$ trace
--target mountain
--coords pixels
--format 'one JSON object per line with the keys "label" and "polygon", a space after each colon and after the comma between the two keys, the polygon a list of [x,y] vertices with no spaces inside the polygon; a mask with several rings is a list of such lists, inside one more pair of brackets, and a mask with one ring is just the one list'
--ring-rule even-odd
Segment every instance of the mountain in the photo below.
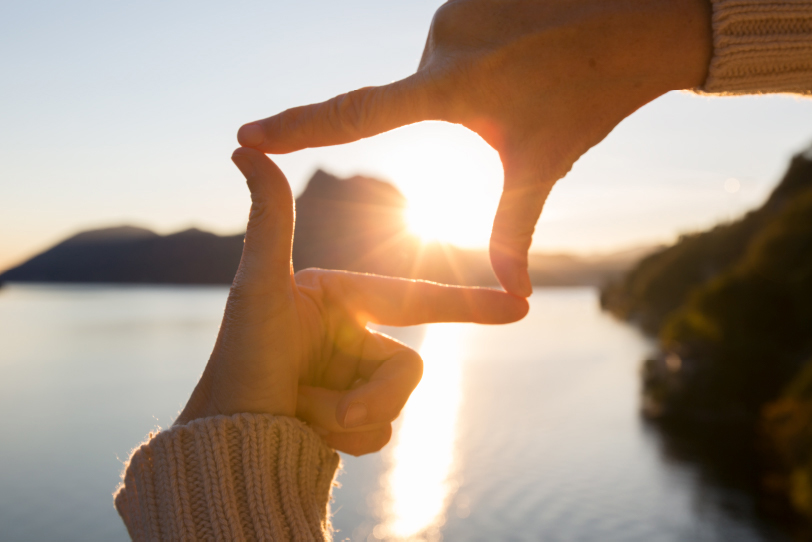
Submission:
{"label": "mountain", "polygon": [[374,272],[387,275],[404,275],[401,269],[414,255],[419,243],[408,231],[404,216],[407,204],[405,197],[391,184],[375,179],[358,176],[342,180],[319,169],[311,178],[302,194],[296,199],[296,219],[293,252],[293,262],[296,269],[316,267]]}
{"label": "mountain", "polygon": [[627,274],[604,289],[602,293],[602,305],[620,318],[634,322],[651,334],[656,334],[667,320],[690,296],[694,290],[727,271],[730,267],[742,259],[756,237],[792,202],[801,194],[808,191],[812,182],[812,151],[794,156],[785,175],[764,205],[738,220],[717,226],[710,231],[684,235],[672,246],[655,251],[642,260]]}
{"label": "mountain", "polygon": [[765,204],[740,219],[701,233],[683,236],[675,245],[650,254],[621,279],[607,286],[600,295],[603,307],[619,317],[636,323],[652,335],[657,335],[664,356],[650,362],[646,370],[645,396],[657,414],[696,420],[740,420],[747,424],[758,418],[764,405],[779,395],[812,354],[812,155],[808,152],[794,156],[785,175]]}
{"label": "mountain", "polygon": [[[465,285],[496,286],[498,282],[492,272],[487,250],[465,250],[439,242],[424,243],[409,232],[405,219],[406,199],[393,185],[376,179],[358,176],[342,180],[319,169],[296,201],[296,221],[292,256],[295,270],[311,267],[347,270]],[[56,282],[229,284],[238,266],[243,244],[243,235],[221,236],[193,229],[165,236],[140,228],[123,226],[79,233],[1,275],[0,282]],[[584,257],[562,254],[530,254],[530,278],[538,285],[600,285],[626,271],[641,256],[639,250],[599,256]]]}
{"label": "mountain", "polygon": [[128,283],[209,284],[231,283],[242,250],[242,235],[223,237],[195,229],[191,229],[163,237],[148,230],[129,226],[122,226],[79,233],[1,275],[0,282]]}

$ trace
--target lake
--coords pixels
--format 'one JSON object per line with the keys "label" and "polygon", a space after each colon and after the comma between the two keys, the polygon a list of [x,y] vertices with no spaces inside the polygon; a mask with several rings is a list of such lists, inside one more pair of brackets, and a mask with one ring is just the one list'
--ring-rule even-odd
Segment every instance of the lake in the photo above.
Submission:
{"label": "lake", "polygon": [[[778,541],[786,539],[757,515],[750,495],[715,482],[698,465],[672,457],[658,432],[639,417],[638,366],[653,345],[632,328],[601,312],[594,288],[536,289],[528,316],[519,323],[499,327],[447,324],[383,330],[421,351],[425,364],[424,378],[396,424],[392,441],[381,453],[360,458],[346,457],[333,505],[336,540],[420,540],[647,541]],[[0,541],[47,540],[127,540],[126,532],[112,505],[112,492],[118,482],[123,461],[149,431],[169,426],[189,396],[213,346],[227,294],[225,287],[6,286],[0,290],[0,509]]]}

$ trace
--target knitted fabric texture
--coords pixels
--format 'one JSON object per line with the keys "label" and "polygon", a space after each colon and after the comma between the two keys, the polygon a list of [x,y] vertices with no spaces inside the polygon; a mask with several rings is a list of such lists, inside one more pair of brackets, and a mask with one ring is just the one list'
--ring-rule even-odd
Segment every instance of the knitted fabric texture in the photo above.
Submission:
{"label": "knitted fabric texture", "polygon": [[133,540],[303,540],[332,540],[332,531],[329,519],[329,499],[334,476],[339,465],[339,456],[302,423],[292,418],[253,414],[238,414],[200,419],[153,435],[132,454],[114,498],[115,505]]}
{"label": "knitted fabric texture", "polygon": [[701,90],[706,93],[725,94],[795,93],[812,94],[812,0],[712,0],[713,14],[712,18],[714,51],[705,85]]}

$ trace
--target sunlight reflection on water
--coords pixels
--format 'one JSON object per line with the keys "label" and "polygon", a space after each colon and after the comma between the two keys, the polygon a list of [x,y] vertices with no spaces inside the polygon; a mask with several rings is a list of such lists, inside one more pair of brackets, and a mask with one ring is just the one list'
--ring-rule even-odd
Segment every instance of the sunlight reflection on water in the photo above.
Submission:
{"label": "sunlight reflection on water", "polygon": [[445,523],[445,510],[459,485],[455,477],[458,466],[455,462],[456,427],[461,397],[461,342],[464,326],[457,324],[429,325],[420,352],[425,364],[423,379],[402,413],[402,421],[398,428],[387,458],[388,468],[382,476],[383,494],[381,505],[381,522],[373,531],[375,538],[394,540],[439,539],[439,528]]}

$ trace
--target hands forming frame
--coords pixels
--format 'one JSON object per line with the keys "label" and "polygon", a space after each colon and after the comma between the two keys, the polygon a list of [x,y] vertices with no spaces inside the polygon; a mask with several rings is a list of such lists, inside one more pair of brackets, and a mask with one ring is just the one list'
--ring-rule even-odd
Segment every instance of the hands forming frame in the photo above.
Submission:
{"label": "hands forming frame", "polygon": [[[297,107],[241,127],[237,137],[242,146],[232,157],[248,181],[252,204],[242,260],[230,294],[218,340],[202,378],[176,424],[182,424],[199,417],[246,412],[299,416],[336,449],[357,455],[378,450],[390,439],[392,424],[422,375],[422,362],[416,352],[389,337],[367,329],[366,324],[405,325],[450,321],[498,324],[516,321],[526,314],[532,287],[527,271],[527,256],[538,217],[555,182],[567,173],[575,161],[636,109],[670,90],[699,87],[704,81],[711,52],[710,7],[707,0],[450,0],[435,13],[417,73],[389,85],[359,89],[318,104]],[[422,120],[444,120],[471,128],[499,152],[504,168],[503,191],[493,226],[489,252],[494,270],[507,293],[486,289],[464,288],[344,272],[309,269],[293,274],[290,257],[294,217],[293,197],[283,174],[263,153],[287,153],[306,148],[348,143]]]}

